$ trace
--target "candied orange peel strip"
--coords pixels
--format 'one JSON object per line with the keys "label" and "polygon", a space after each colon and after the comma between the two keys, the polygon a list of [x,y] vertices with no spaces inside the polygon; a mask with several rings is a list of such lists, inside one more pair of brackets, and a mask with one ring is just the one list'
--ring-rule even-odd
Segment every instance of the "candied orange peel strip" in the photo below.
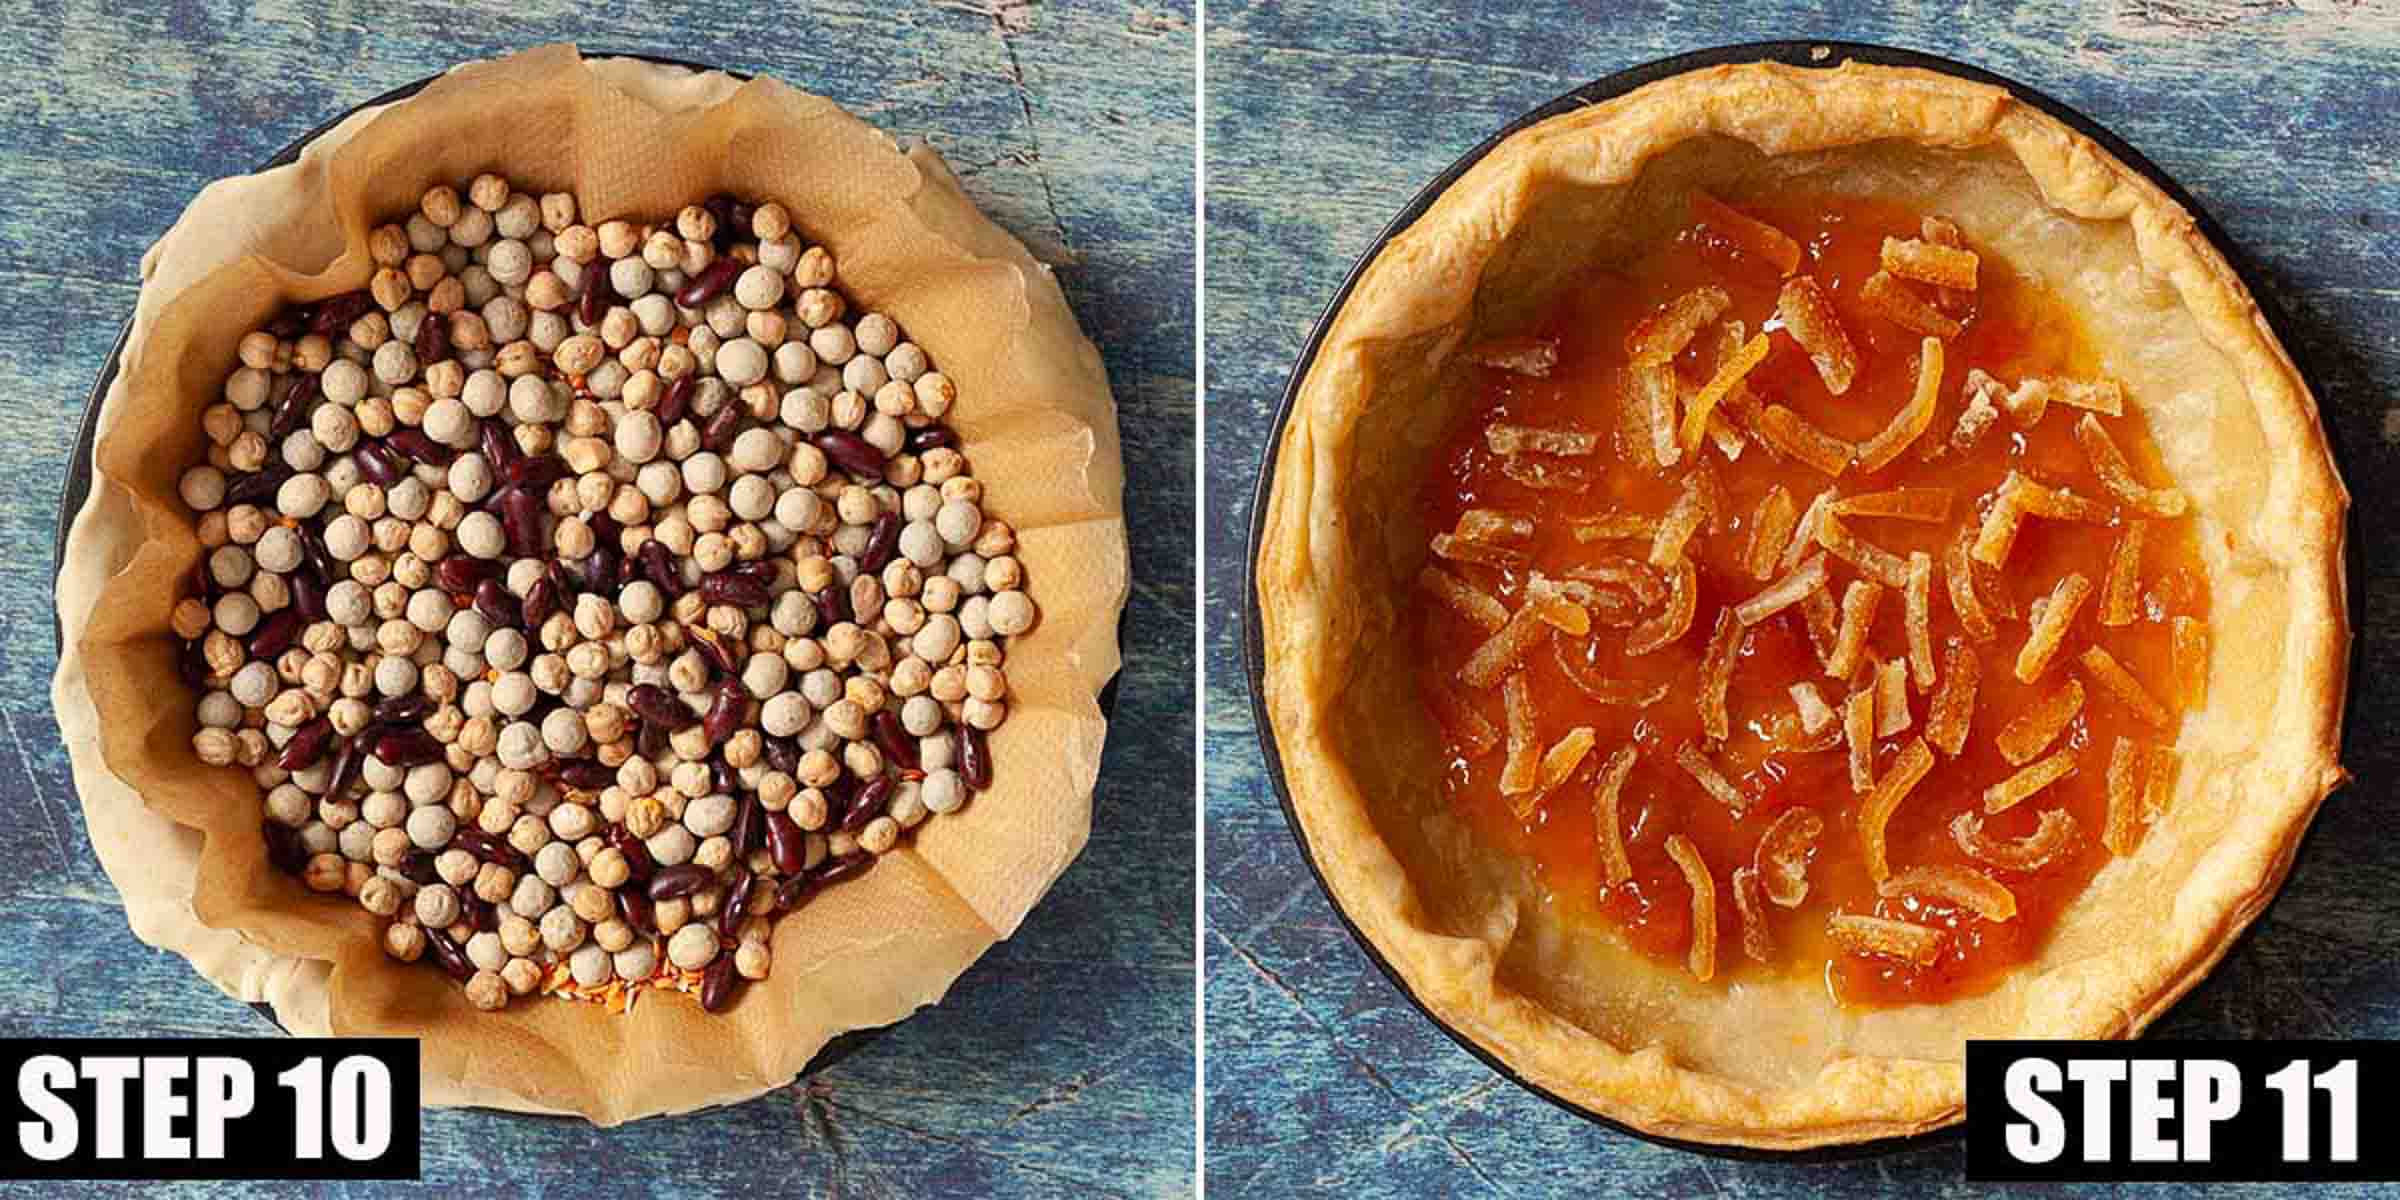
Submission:
{"label": "candied orange peel strip", "polygon": [[2113,855],[2123,856],[2131,854],[2138,845],[2141,825],[2140,796],[2143,781],[2145,749],[2142,744],[2130,738],[2120,737],[2114,741],[2106,773],[2107,805],[2102,842]]}
{"label": "candied orange peel strip", "polygon": [[1524,603],[1545,623],[1562,632],[1579,636],[1590,633],[1592,625],[1590,614],[1578,597],[1591,597],[1592,591],[1587,585],[1549,580],[1537,572],[1530,577],[1526,586]]}
{"label": "candied orange peel strip", "polygon": [[1749,539],[1744,552],[1744,564],[1753,578],[1763,581],[1773,577],[1778,560],[1798,519],[1798,509],[1788,490],[1777,484],[1762,498],[1752,518]]}
{"label": "candied orange peel strip", "polygon": [[1921,340],[1918,372],[1913,395],[1886,427],[1859,447],[1857,465],[1862,472],[1875,473],[1888,465],[1919,438],[1932,423],[1944,369],[1943,343],[1933,336]]}
{"label": "candied orange peel strip", "polygon": [[1696,742],[1687,741],[1677,748],[1676,763],[1717,801],[1725,806],[1737,820],[1743,815],[1747,807],[1747,800],[1740,790],[1705,753]]}
{"label": "candied orange peel strip", "polygon": [[1655,537],[1659,526],[1658,519],[1638,514],[1612,512],[1591,517],[1578,518],[1570,522],[1570,529],[1578,542],[1588,544],[1602,541],[1625,540],[1648,540]]}
{"label": "candied orange peel strip", "polygon": [[1813,735],[1823,732],[1837,719],[1837,713],[1824,699],[1814,683],[1804,681],[1790,685],[1787,690],[1794,702],[1796,715],[1804,733]]}
{"label": "candied orange peel strip", "polygon": [[2048,486],[2029,477],[2012,471],[2001,486],[2015,495],[2018,506],[2027,514],[2051,519],[2104,524],[2113,516],[2107,506],[2083,496],[2068,488]]}
{"label": "candied orange peel strip", "polygon": [[1720,608],[1702,660],[1698,706],[1704,729],[1710,737],[1721,741],[1729,735],[1728,690],[1746,627],[1737,620],[1732,610]]}
{"label": "candied orange peel strip", "polygon": [[1717,938],[1714,883],[1707,866],[1695,845],[1683,834],[1673,834],[1666,841],[1666,851],[1681,871],[1691,891],[1692,938],[1687,958],[1687,965],[1693,976],[1704,983],[1714,976]]}
{"label": "candied orange peel strip", "polygon": [[1579,457],[1593,455],[1600,445],[1600,434],[1573,428],[1532,426],[1505,422],[1496,422],[1485,426],[1484,433],[1486,445],[1493,453],[1505,456],[1534,453],[1565,457]]}
{"label": "candied orange peel strip", "polygon": [[1492,542],[1462,539],[1448,533],[1435,533],[1429,541],[1430,549],[1437,556],[1451,561],[1504,569],[1520,569],[1530,564],[1530,555],[1522,550],[1497,544]]}
{"label": "candied orange peel strip", "polygon": [[1420,587],[1471,622],[1488,631],[1498,631],[1506,622],[1509,614],[1504,604],[1497,598],[1437,567],[1429,565],[1420,570],[1418,580]]}
{"label": "candied orange peel strip", "polygon": [[1764,333],[1750,338],[1733,354],[1722,361],[1707,383],[1691,399],[1684,414],[1680,435],[1683,450],[1687,453],[1696,451],[1720,403],[1735,387],[1742,386],[1748,375],[1766,356],[1771,342]]}
{"label": "candied orange peel strip", "polygon": [[1760,875],[1762,885],[1770,901],[1781,907],[1791,908],[1803,903],[1810,889],[1807,870],[1809,856],[1825,828],[1825,822],[1813,809],[1796,806],[1780,812],[1762,836],[1755,851],[1754,864]]}
{"label": "candied orange peel strip", "polygon": [[1534,732],[1535,710],[1527,674],[1519,671],[1509,675],[1501,687],[1507,735],[1506,758],[1499,779],[1499,790],[1505,796],[1511,797],[1532,791],[1538,779],[1538,760],[1540,749]]}
{"label": "candied orange peel strip", "polygon": [[1704,473],[1695,472],[1686,476],[1681,490],[1665,515],[1660,519],[1648,558],[1651,566],[1665,568],[1683,559],[1690,539],[1709,518],[1711,510],[1710,491]]}
{"label": "candied orange peel strip", "polygon": [[1907,665],[1904,661],[1896,659],[1876,667],[1877,711],[1876,737],[1889,738],[1907,730],[1913,722],[1913,715],[1909,706]]}
{"label": "candied orange peel strip", "polygon": [[1965,854],[1979,862],[2005,870],[2030,873],[2044,869],[2054,862],[2067,850],[2077,828],[2075,818],[2064,809],[2049,809],[2041,813],[2034,831],[2025,838],[2014,840],[1992,838],[1986,833],[1984,814],[1970,810],[1957,814],[1950,826],[1954,841]]}
{"label": "candied orange peel strip", "polygon": [[1667,597],[1667,587],[1657,572],[1646,564],[1627,556],[1605,555],[1589,562],[1570,566],[1565,573],[1569,579],[1622,589],[1644,605],[1657,604]]}
{"label": "candied orange peel strip", "polygon": [[1647,447],[1652,461],[1661,470],[1672,468],[1681,461],[1681,448],[1676,438],[1676,410],[1678,387],[1674,368],[1667,364],[1628,367],[1626,375],[1628,390],[1621,412],[1621,421],[1628,443],[1637,448]]}
{"label": "candied orange peel strip", "polygon": [[1829,587],[1812,591],[1801,599],[1800,605],[1811,646],[1822,668],[1829,674],[1833,651],[1839,636],[1840,616],[1838,605]]}
{"label": "candied orange peel strip", "polygon": [[2111,378],[2089,381],[2062,380],[2053,382],[2053,397],[2064,404],[2111,416],[2122,416],[2124,409],[2124,390],[2122,384]]}
{"label": "candied orange peel strip", "polygon": [[1905,623],[1908,646],[1907,661],[1910,674],[1919,690],[1931,689],[1937,679],[1931,632],[1931,604],[1933,565],[1930,555],[1919,551],[1910,553],[1908,578],[1903,590]]}
{"label": "candied orange peel strip", "polygon": [[2149,748],[2145,772],[2141,806],[2145,821],[2154,820],[2163,815],[2171,801],[2176,777],[2180,763],[2179,756],[2170,746],[2154,745]]}
{"label": "candied orange peel strip", "polygon": [[1452,737],[1454,747],[1469,759],[1481,758],[1499,743],[1499,730],[1452,688],[1435,687],[1425,689],[1436,719]]}
{"label": "candied orange peel strip", "polygon": [[1490,338],[1470,346],[1465,352],[1466,360],[1476,364],[1534,378],[1547,378],[1559,359],[1556,339],[1527,335]]}
{"label": "candied orange peel strip", "polygon": [[1542,606],[1530,600],[1513,612],[1505,623],[1471,654],[1459,672],[1459,679],[1472,688],[1487,689],[1498,683],[1551,627],[1542,617]]}
{"label": "candied orange peel strip", "polygon": [[2083,710],[2086,694],[2079,681],[2069,679],[2058,688],[2034,702],[2006,724],[1996,736],[1994,743],[2010,766],[2021,766],[2039,756],[2057,739]]}
{"label": "candied orange peel strip", "polygon": [[2183,515],[2188,510],[2188,500],[2181,490],[2173,487],[2149,488],[2135,479],[2130,464],[2095,415],[2087,413],[2075,424],[2074,434],[2101,483],[2117,500],[2128,508],[2147,516],[2171,518]]}
{"label": "candied orange peel strip", "polygon": [[2152,697],[2139,681],[2102,647],[2094,645],[2085,648],[2078,658],[2078,664],[2089,678],[2122,704],[2144,723],[2156,728],[2165,728],[2172,718],[2167,709]]}
{"label": "candied orange peel strip", "polygon": [[1980,661],[1971,648],[1953,638],[1946,647],[1940,684],[1931,700],[1925,730],[1926,739],[1953,759],[1962,751],[1973,719],[1980,674]]}
{"label": "candied orange peel strip", "polygon": [[1588,726],[1578,726],[1571,730],[1545,751],[1539,764],[1537,790],[1545,794],[1555,789],[1566,781],[1582,763],[1595,743],[1594,731]]}
{"label": "candied orange peel strip", "polygon": [[1812,277],[1798,276],[1786,281],[1779,294],[1777,312],[1787,331],[1808,354],[1827,390],[1834,395],[1844,395],[1853,383],[1858,366],[1858,356],[1826,293]]}
{"label": "candied orange peel strip", "polygon": [[1828,586],[1828,575],[1824,554],[1811,556],[1784,576],[1734,607],[1731,612],[1743,626],[1755,626]]}
{"label": "candied orange peel strip", "polygon": [[2124,626],[2132,623],[2139,615],[2140,567],[2148,522],[2129,519],[2112,552],[2102,592],[2102,601],[2099,618],[2105,626]]}
{"label": "candied orange peel strip", "polygon": [[1836,913],[1829,917],[1826,932],[1828,938],[1843,950],[1854,955],[1895,960],[1921,967],[1928,966],[1938,959],[1947,940],[1945,930],[1869,915]]}
{"label": "candied orange peel strip", "polygon": [[1955,497],[1954,489],[1946,487],[1904,487],[1883,491],[1857,494],[1837,499],[1831,509],[1838,516],[1896,519],[1920,523],[1937,524],[1948,520]]}
{"label": "candied orange peel strip", "polygon": [[1697,595],[1696,567],[1688,557],[1678,561],[1669,575],[1669,593],[1665,605],[1654,617],[1635,626],[1629,635],[1625,650],[1628,656],[1645,655],[1678,640],[1689,631],[1695,614]]}
{"label": "candied orange peel strip", "polygon": [[1523,541],[1531,538],[1534,531],[1533,519],[1525,515],[1490,509],[1470,508],[1460,514],[1453,531],[1455,537],[1464,541],[1485,543]]}
{"label": "candied orange peel strip", "polygon": [[1599,676],[1573,654],[1563,639],[1554,637],[1554,651],[1560,671],[1570,684],[1590,698],[1604,704],[1645,708],[1665,698],[1670,689],[1664,684],[1645,684],[1634,681]]}
{"label": "candied orange peel strip", "polygon": [[1997,422],[2001,413],[1990,394],[1972,386],[1972,382],[1981,372],[1970,372],[1970,386],[1964,389],[1965,404],[1958,417],[1949,439],[1952,446],[1961,450],[1972,449]]}
{"label": "candied orange peel strip", "polygon": [[1731,304],[1731,298],[1721,287],[1703,286],[1684,293],[1645,317],[1628,332],[1625,344],[1629,361],[1638,366],[1655,366],[1669,363],[1688,346],[1699,331],[1722,316]]}
{"label": "candied orange peel strip", "polygon": [[1588,490],[1595,478],[1592,473],[1574,464],[1533,455],[1518,455],[1503,458],[1500,468],[1502,475],[1528,488],[1547,491],[1582,492]]}
{"label": "candied orange peel strip", "polygon": [[1917,239],[1901,239],[1886,237],[1881,245],[1879,261],[1883,270],[1903,278],[1961,291],[1976,290],[1979,257],[1972,251]]}
{"label": "candied orange peel strip", "polygon": [[[1943,217],[1928,215],[1920,220],[1921,239],[1936,245],[1962,249],[1966,246],[1963,232],[1957,224]],[[1964,311],[1973,302],[1973,294],[1959,289],[1936,287],[1934,291],[1935,302],[1944,312],[1955,313]]]}
{"label": "candied orange peel strip", "polygon": [[1845,698],[1842,712],[1845,739],[1847,743],[1849,776],[1853,793],[1864,795],[1871,792],[1875,785],[1873,765],[1876,696],[1873,687],[1858,687]]}
{"label": "candied orange peel strip", "polygon": [[1733,243],[1742,251],[1773,267],[1779,276],[1790,276],[1797,270],[1802,258],[1802,249],[1798,242],[1774,226],[1740,212],[1707,192],[1696,190],[1691,195],[1690,208],[1694,218]]}
{"label": "candied orange peel strip", "polygon": [[2061,749],[2055,753],[2020,769],[2006,779],[1986,789],[1983,795],[1983,810],[1989,814],[1995,814],[2013,807],[2074,772],[2077,768],[2072,749]]}
{"label": "candied orange peel strip", "polygon": [[1870,580],[1854,580],[1844,592],[1841,601],[1841,623],[1829,658],[1825,666],[1828,674],[1838,679],[1848,678],[1863,659],[1872,626],[1884,589]]}
{"label": "candied orange peel strip", "polygon": [[1731,875],[1732,892],[1741,922],[1743,950],[1746,956],[1760,963],[1771,962],[1774,951],[1774,941],[1767,923],[1767,914],[1758,869],[1752,866],[1735,868]]}
{"label": "candied orange peel strip", "polygon": [[1906,588],[1909,578],[1909,567],[1906,560],[1860,537],[1842,519],[1828,511],[1819,517],[1815,529],[1816,543],[1884,587]]}
{"label": "candied orange peel strip", "polygon": [[[1973,560],[1995,568],[2004,566],[2013,549],[2025,517],[2025,512],[2014,493],[2005,484],[1993,494],[1984,512],[1971,543],[1969,555]],[[1963,581],[1968,578],[1963,571],[1956,576]]]}
{"label": "candied orange peel strip", "polygon": [[1621,885],[1632,879],[1632,869],[1624,843],[1619,810],[1622,790],[1638,756],[1637,750],[1629,744],[1614,751],[1601,769],[1595,793],[1594,813],[1604,879],[1610,886]]}
{"label": "candied orange peel strip", "polygon": [[1879,270],[1868,278],[1861,287],[1860,298],[1872,310],[1906,330],[1923,335],[1956,338],[1964,326],[1920,297],[1896,276],[1887,271]]}
{"label": "candied orange peel strip", "polygon": [[1933,754],[1921,738],[1914,738],[1905,746],[1861,804],[1857,819],[1867,868],[1871,879],[1879,884],[1891,875],[1887,851],[1889,821],[1902,802],[1906,800],[1933,766]]}
{"label": "candied orange peel strip", "polygon": [[1830,513],[1837,499],[1829,489],[1817,495],[1802,513],[1792,532],[1791,539],[1778,560],[1779,567],[1787,572],[1797,565],[1802,558],[1816,547],[1816,527]]}
{"label": "candied orange peel strip", "polygon": [[1952,543],[1947,553],[1947,584],[1952,607],[1969,639],[1977,643],[1990,643],[1997,637],[1997,628],[1981,599],[1973,577],[1974,563],[1970,551],[1970,538],[1962,537]]}
{"label": "candied orange peel strip", "polygon": [[2196,709],[2206,705],[2210,652],[2210,633],[2206,623],[2190,616],[2175,616],[2171,622],[2171,657],[2176,686],[2174,694],[2183,708]]}
{"label": "candied orange peel strip", "polygon": [[2060,648],[2078,612],[2092,590],[2088,579],[2079,573],[2071,572],[2059,580],[2050,593],[2034,602],[2029,622],[2028,636],[2016,659],[2013,673],[2020,682],[2033,683],[2044,674]]}
{"label": "candied orange peel strip", "polygon": [[1969,911],[1986,920],[2003,923],[2014,919],[2018,910],[2016,898],[2010,889],[1980,872],[1950,864],[1911,866],[1878,884],[1878,894],[1886,899],[1912,896],[1932,900]]}

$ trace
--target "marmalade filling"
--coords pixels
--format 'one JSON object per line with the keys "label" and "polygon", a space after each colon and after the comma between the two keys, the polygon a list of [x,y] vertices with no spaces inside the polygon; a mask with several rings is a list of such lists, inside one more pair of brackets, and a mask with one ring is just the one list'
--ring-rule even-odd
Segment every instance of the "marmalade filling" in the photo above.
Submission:
{"label": "marmalade filling", "polygon": [[1641,259],[1571,280],[1532,331],[1470,346],[1472,400],[1419,500],[1432,550],[1420,577],[1421,696],[1445,733],[1447,797],[1482,834],[1526,856],[1561,909],[1609,923],[1643,953],[1709,979],[1820,972],[1843,1004],[1930,1002],[1983,990],[2036,952],[2053,922],[2111,856],[2132,853],[2173,792],[2181,715],[2206,699],[2209,597],[2186,499],[2165,475],[2135,398],[2105,372],[2066,305],[1940,217],[1853,196],[1777,196],[1738,203],[1694,192],[1683,228]]}

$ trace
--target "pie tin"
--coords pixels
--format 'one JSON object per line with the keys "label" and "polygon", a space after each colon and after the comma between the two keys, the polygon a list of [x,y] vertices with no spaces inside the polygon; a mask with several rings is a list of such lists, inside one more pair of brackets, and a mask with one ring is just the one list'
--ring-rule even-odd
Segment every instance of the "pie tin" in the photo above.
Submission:
{"label": "pie tin", "polygon": [[[73,524],[87,500],[93,484],[93,460],[99,411],[121,366],[121,356],[132,329],[130,316],[120,331],[88,395],[61,495],[53,548],[53,595],[63,566],[67,540]],[[437,74],[420,78],[365,101],[315,126],[253,169],[254,173],[294,163],[305,147],[359,111],[409,98],[442,76]],[[889,1026],[848,1031],[831,1039],[795,1078],[807,1078],[838,1063],[883,1034]],[[625,58],[700,71],[719,71],[747,82],[753,73],[666,56],[637,52],[589,51],[585,58]],[[279,1030],[289,1033],[269,1003],[253,1001],[249,1006]],[[63,628],[54,610],[54,647],[63,654]],[[1112,708],[1116,682],[1112,680],[1102,701],[1103,712]],[[562,1115],[511,1113],[520,1116],[556,1120],[580,1120]]]}
{"label": "pie tin", "polygon": [[[2288,318],[2271,302],[2258,273],[2196,199],[2149,159],[2091,117],[2015,80],[1941,56],[1875,44],[1837,41],[1767,41],[1702,49],[1637,65],[1582,85],[1512,120],[1439,173],[1382,229],[1348,272],[1303,343],[1268,431],[1252,493],[1242,601],[1242,646],[1255,732],[1273,791],[1310,872],[1338,919],[1362,952],[1419,1013],[1493,1072],[1548,1102],[1597,1125],[1658,1145],[1731,1160],[1807,1163],[1880,1157],[1963,1140],[1964,1121],[1917,1134],[1799,1150],[1756,1149],[1661,1136],[1575,1104],[1527,1078],[1434,1013],[1359,928],[1328,887],[1293,803],[1265,704],[1265,668],[1256,575],[1264,534],[1266,506],[1280,445],[1300,388],[1329,329],[1367,268],[1390,241],[1415,223],[1453,183],[1510,136],[1552,117],[1609,100],[1661,79],[1708,67],[1764,61],[1824,70],[1846,61],[1929,70],[2000,88],[2093,140],[2156,185],[2192,215],[2200,232],[2230,263],[2315,395],[2320,393],[2308,364],[2299,360]],[[2349,686],[2362,676],[2362,641],[2355,636],[2356,615],[2364,611],[2363,566],[2354,510],[2345,521],[2346,602],[2353,626]],[[2337,473],[2344,458],[2334,425],[2324,422]],[[2235,944],[2252,937],[2261,922],[2253,920]]]}

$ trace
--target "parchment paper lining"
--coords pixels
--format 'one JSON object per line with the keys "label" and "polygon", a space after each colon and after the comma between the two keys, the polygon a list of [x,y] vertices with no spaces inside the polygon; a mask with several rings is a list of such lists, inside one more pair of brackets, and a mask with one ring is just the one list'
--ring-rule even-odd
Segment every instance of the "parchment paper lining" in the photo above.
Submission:
{"label": "parchment paper lining", "polygon": [[[1007,936],[1084,845],[1105,727],[1096,694],[1117,669],[1116,625],[1128,587],[1117,429],[1103,368],[1045,267],[977,211],[932,149],[901,147],[828,101],[782,85],[623,60],[588,60],[564,44],[456,68],[413,98],[348,118],[286,167],[211,184],[146,256],[133,333],[100,417],[94,493],[72,531],[58,591],[65,646],[53,693],[96,852],[123,894],[135,935],[181,954],[232,997],[268,1001],[295,1033],[422,1036],[426,1103],[580,1114],[603,1124],[745,1099],[790,1080],[831,1036],[895,1020],[932,1001],[996,939]],[[198,768],[187,745],[194,726],[190,691],[174,678],[165,628],[175,580],[195,556],[194,522],[175,499],[176,476],[200,451],[196,414],[218,394],[239,336],[281,305],[359,287],[367,276],[366,234],[437,181],[458,182],[489,168],[527,189],[575,190],[589,219],[659,217],[719,189],[784,200],[805,236],[833,248],[852,299],[892,315],[960,387],[954,417],[994,513],[1014,523],[1043,621],[1010,645],[1011,719],[993,739],[997,784],[958,813],[932,820],[864,879],[831,890],[775,926],[775,970],[727,1014],[710,1018],[682,997],[654,995],[620,1018],[591,1005],[521,1000],[501,1014],[476,1013],[439,974],[384,959],[369,914],[263,869],[257,788],[244,770]]]}

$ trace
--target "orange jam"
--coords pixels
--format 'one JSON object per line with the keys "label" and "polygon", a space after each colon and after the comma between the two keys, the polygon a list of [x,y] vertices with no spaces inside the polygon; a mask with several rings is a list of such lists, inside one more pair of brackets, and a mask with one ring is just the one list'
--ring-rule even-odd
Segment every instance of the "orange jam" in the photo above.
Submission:
{"label": "orange jam", "polygon": [[[1629,331],[1693,289],[1719,287],[1731,301],[1675,358],[1677,419],[1740,338],[1767,332],[1767,353],[1746,378],[1750,414],[1781,404],[1832,437],[1863,444],[1892,422],[1916,390],[1922,337],[1863,298],[1888,238],[1923,238],[1927,213],[1854,197],[1782,195],[1725,199],[1799,244],[1797,274],[1817,281],[1856,351],[1855,379],[1837,396],[1777,314],[1780,266],[1697,207],[1681,231],[1638,260],[1570,280],[1535,327],[1508,341],[1555,347],[1555,362],[1543,367],[1468,366],[1461,414],[1419,499],[1428,532],[1453,532],[1468,509],[1530,517],[1531,534],[1504,543],[1525,561],[1501,565],[1434,554],[1428,563],[1500,602],[1480,623],[1422,591],[1411,610],[1423,646],[1420,690],[1449,733],[1447,799],[1483,836],[1528,858],[1564,917],[1611,926],[1642,953],[1682,968],[1692,958],[1696,896],[1666,843],[1681,834],[1705,865],[1714,890],[1714,979],[1821,973],[1842,1003],[1874,1007],[1982,992],[2037,952],[2054,921],[2109,858],[2111,756],[2124,738],[2171,771],[2174,735],[2206,676],[2177,675],[2176,618],[2204,633],[2210,600],[2190,517],[2139,514],[2104,484],[2075,428],[2090,410],[2056,399],[2029,425],[2005,411],[1968,447],[1953,444],[1971,368],[2013,389],[2022,380],[2103,381],[2108,375],[2069,308],[1983,247],[1973,291],[1907,287],[1954,318],[1932,423],[1880,471],[1852,464],[1837,477],[1764,450],[1756,426],[1720,406],[1744,444],[1737,460],[1709,437],[1667,469],[1627,422]],[[1862,514],[1839,518],[1851,534],[1904,560],[1920,550],[1932,558],[1930,641],[1937,663],[1954,643],[1977,658],[1977,690],[1962,750],[1931,754],[1932,767],[1891,813],[1884,835],[1891,872],[1942,865],[1971,869],[2008,890],[2016,912],[1999,920],[1945,895],[1881,894],[1870,874],[1842,709],[1861,677],[1828,677],[1800,605],[1741,629],[1726,694],[1727,737],[1708,738],[1701,715],[1703,657],[1720,613],[1767,588],[1745,558],[1762,498],[1780,486],[1804,512],[1821,491],[1844,497],[1908,488],[1947,489],[1948,516],[1932,523]],[[1668,514],[1698,462],[1714,476],[1714,512],[1685,545],[1697,578],[1695,613],[1680,637],[1648,654],[1628,654],[1629,622],[1594,619],[1587,635],[1551,629],[1513,664],[1533,705],[1537,754],[1584,726],[1594,742],[1570,775],[1536,796],[1501,794],[1508,725],[1501,686],[1472,687],[1460,675],[1500,611],[1517,612],[1535,572],[1556,581],[1603,557],[1647,560],[1649,540],[1579,540],[1579,519]],[[2034,761],[2066,753],[2073,772],[1982,821],[1987,839],[2027,840],[2052,811],[2072,817],[2072,836],[2029,870],[1972,857],[1952,823],[2025,765],[2002,756],[1999,732],[2072,683],[2085,702]],[[1975,533],[2010,471],[2107,507],[2105,519],[2028,518],[1988,585],[1996,636],[1977,643],[1956,612],[1949,585],[1953,544]],[[1810,807],[1824,823],[1806,862],[1807,895],[1795,907],[1765,904],[1766,961],[1748,955],[1732,880],[1780,812]],[[1535,489],[1486,438],[1495,422],[1598,434],[1591,454],[1521,457],[1582,484]],[[2092,585],[2054,655],[2031,684],[2015,674],[2035,603],[2071,572]],[[1900,956],[1864,951],[1827,933],[1835,914],[1865,914],[1939,931],[1939,951]],[[1639,754],[1619,793],[1617,819],[1631,878],[1609,884],[1594,803],[1608,759],[1628,744]],[[2094,414],[2146,488],[2171,488],[2141,417],[2142,396],[2125,395],[2121,415]],[[2145,523],[2130,622],[2103,624],[2103,589],[2128,522]],[[1886,587],[1869,628],[1868,660],[1907,660],[1910,646],[1902,588]],[[1937,686],[1908,686],[1909,725],[1872,743],[1878,781],[1927,730]],[[2078,656],[2102,647],[2164,711],[2163,725],[2144,718]],[[1742,795],[1739,814],[1677,763],[1685,744],[1696,744]],[[1592,678],[1663,691],[1651,704],[1603,703],[1568,678],[1565,657]],[[1830,727],[1804,732],[1790,688],[1811,683],[1836,714]],[[1501,735],[1480,753],[1456,732],[1460,705]],[[1827,595],[1836,602],[1862,569],[1829,553]],[[2129,850],[2155,810],[2120,823]]]}

